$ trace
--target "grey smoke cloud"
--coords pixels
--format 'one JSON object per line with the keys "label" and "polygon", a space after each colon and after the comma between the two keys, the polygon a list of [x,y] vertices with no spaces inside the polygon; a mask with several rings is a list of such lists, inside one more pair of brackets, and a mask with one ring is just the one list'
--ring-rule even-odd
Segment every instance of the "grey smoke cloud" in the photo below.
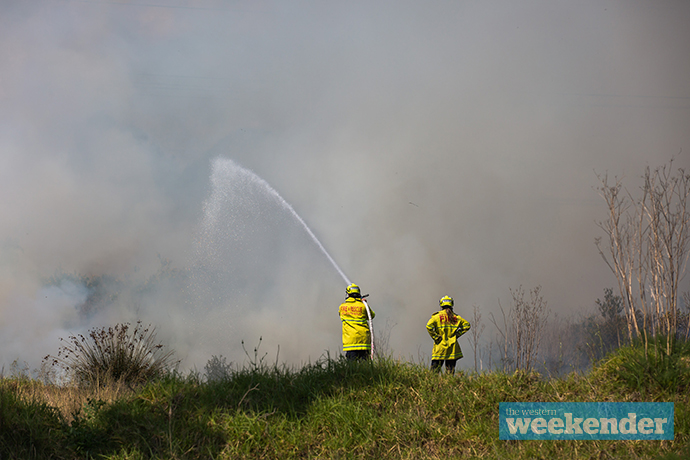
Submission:
{"label": "grey smoke cloud", "polygon": [[[203,239],[204,206],[213,194],[212,161],[224,157],[254,171],[290,203],[349,277],[368,292],[380,326],[391,322],[390,345],[396,356],[415,358],[431,349],[423,326],[442,295],[454,296],[460,315],[479,305],[486,314],[509,300],[508,287],[541,285],[550,307],[564,315],[587,310],[614,281],[593,245],[605,209],[596,192],[596,171],[625,176],[632,190],[643,167],[663,164],[675,155],[677,166],[688,167],[690,112],[690,5],[680,1],[547,2],[355,3],[236,2],[167,0],[112,2],[78,1],[4,2],[0,8],[0,184],[0,363],[7,365],[15,359],[31,361],[56,350],[58,336],[117,321],[150,320],[188,366],[200,368],[213,353],[242,361],[241,339],[251,347],[263,335],[262,349],[294,364],[340,350],[340,325],[335,311],[344,294],[344,281],[294,220],[268,199],[226,214],[223,229],[238,238],[214,249],[221,262],[213,274],[199,266],[199,244]],[[86,316],[82,307],[94,289],[44,282],[58,272],[120,279],[118,296]]]}

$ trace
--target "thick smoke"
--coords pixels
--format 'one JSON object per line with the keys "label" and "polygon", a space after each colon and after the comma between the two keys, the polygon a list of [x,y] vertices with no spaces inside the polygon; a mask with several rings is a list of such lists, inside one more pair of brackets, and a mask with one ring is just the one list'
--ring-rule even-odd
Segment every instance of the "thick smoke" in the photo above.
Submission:
{"label": "thick smoke", "polygon": [[[19,359],[37,367],[42,356],[58,351],[58,337],[121,321],[150,321],[188,367],[200,368],[214,354],[240,363],[262,336],[261,351],[294,364],[340,351],[340,327],[336,310],[344,295],[345,282],[294,217],[251,185],[212,183],[213,161],[220,157],[254,171],[292,205],[347,276],[368,292],[380,328],[390,325],[390,352],[407,360],[429,355],[431,343],[423,326],[444,294],[456,298],[457,312],[467,318],[475,304],[487,315],[510,300],[509,288],[541,286],[551,308],[563,315],[589,311],[614,280],[593,244],[605,212],[595,172],[623,176],[633,192],[645,166],[659,166],[675,156],[675,166],[688,168],[690,145],[690,4],[681,1],[487,2],[344,2],[336,3],[188,1],[174,0],[107,2],[101,1],[3,1],[0,15],[0,367]],[[219,211],[218,232],[201,257],[208,206],[222,187],[232,192]]]}

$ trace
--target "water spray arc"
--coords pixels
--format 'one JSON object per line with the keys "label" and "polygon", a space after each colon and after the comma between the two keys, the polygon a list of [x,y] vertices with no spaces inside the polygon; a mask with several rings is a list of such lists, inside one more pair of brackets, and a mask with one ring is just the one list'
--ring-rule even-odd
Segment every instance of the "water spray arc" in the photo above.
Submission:
{"label": "water spray arc", "polygon": [[[239,165],[230,159],[224,158],[216,158],[213,163],[212,181],[215,189],[220,189],[218,182],[222,179],[229,177],[237,176],[239,180],[246,181],[258,186],[263,190],[295,218],[340,275],[346,284],[350,284],[350,280],[336,262],[306,223],[302,218],[286,200],[272,187],[263,179],[250,170]],[[212,225],[214,220],[214,216],[217,211],[214,207],[220,205],[219,201],[212,201],[207,204],[206,214],[207,218],[206,225]]]}

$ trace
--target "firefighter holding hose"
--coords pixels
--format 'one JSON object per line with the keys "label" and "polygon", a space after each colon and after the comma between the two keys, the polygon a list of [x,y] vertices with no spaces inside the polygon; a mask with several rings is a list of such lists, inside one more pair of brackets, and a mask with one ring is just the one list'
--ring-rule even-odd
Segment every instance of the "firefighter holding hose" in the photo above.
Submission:
{"label": "firefighter holding hose", "polygon": [[457,360],[463,357],[462,351],[457,341],[458,338],[470,329],[470,323],[461,317],[453,313],[454,300],[448,296],[443,296],[439,302],[441,310],[433,314],[426,326],[428,332],[434,342],[432,353],[431,369],[439,373],[445,362],[446,374],[454,374]]}
{"label": "firefighter holding hose", "polygon": [[349,284],[346,289],[346,300],[339,306],[339,313],[342,324],[342,331],[343,349],[348,360],[369,359],[373,353],[372,340],[371,321],[376,314],[371,310],[361,294],[360,288],[355,284]]}

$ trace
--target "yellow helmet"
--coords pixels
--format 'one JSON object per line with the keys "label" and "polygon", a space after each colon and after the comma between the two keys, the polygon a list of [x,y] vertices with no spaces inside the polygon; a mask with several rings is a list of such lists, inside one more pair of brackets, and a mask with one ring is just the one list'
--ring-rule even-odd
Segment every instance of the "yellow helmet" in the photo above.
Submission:
{"label": "yellow helmet", "polygon": [[439,303],[441,308],[453,308],[454,304],[453,298],[449,296],[445,296],[440,299]]}
{"label": "yellow helmet", "polygon": [[348,297],[361,297],[361,292],[359,286],[355,284],[350,284],[346,289],[346,293]]}

